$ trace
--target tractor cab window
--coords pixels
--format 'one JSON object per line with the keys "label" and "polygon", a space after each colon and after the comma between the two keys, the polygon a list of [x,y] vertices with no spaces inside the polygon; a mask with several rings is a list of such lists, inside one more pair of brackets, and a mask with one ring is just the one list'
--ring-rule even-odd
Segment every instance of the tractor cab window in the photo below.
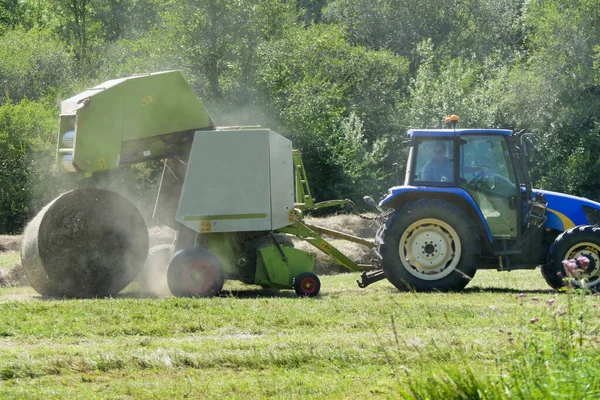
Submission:
{"label": "tractor cab window", "polygon": [[426,139],[419,142],[417,151],[415,183],[427,182],[429,183],[433,182],[450,183],[454,183],[454,141],[446,139]]}
{"label": "tractor cab window", "polygon": [[517,191],[512,164],[507,145],[504,136],[479,135],[462,135],[463,143],[460,148],[460,159],[459,178],[460,186],[469,192],[479,207],[494,237],[503,238],[514,238],[517,234],[517,212],[516,207]]}

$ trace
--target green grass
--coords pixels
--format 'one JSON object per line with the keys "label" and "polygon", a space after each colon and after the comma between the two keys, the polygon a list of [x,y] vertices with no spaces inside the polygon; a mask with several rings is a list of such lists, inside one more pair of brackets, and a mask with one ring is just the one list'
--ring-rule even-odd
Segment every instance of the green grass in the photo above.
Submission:
{"label": "green grass", "polygon": [[[461,383],[468,388],[484,389],[487,385],[501,394],[505,387],[494,383],[505,374],[519,376],[514,363],[529,354],[525,344],[533,338],[551,337],[546,342],[553,344],[558,320],[556,314],[569,309],[574,296],[550,291],[538,271],[498,272],[481,270],[462,294],[431,294],[400,293],[385,280],[362,290],[355,285],[358,274],[323,276],[321,296],[311,299],[298,299],[292,291],[271,292],[234,282],[227,282],[223,296],[211,299],[141,298],[133,285],[117,298],[77,300],[44,299],[29,288],[0,288],[0,398],[264,398],[324,397],[331,398],[440,398],[444,388],[457,393]],[[576,296],[577,307],[595,312],[598,296]],[[591,322],[584,329],[589,336],[597,326]],[[597,363],[588,370],[599,377]],[[422,391],[429,386],[441,392]],[[534,317],[540,319],[534,325],[529,322]]]}

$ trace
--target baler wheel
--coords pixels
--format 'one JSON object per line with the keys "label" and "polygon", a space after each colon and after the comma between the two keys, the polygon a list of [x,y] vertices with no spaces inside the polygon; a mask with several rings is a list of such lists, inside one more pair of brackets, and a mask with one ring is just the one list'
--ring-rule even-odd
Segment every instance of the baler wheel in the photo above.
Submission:
{"label": "baler wheel", "polygon": [[313,273],[307,272],[309,273],[303,273],[297,276],[294,281],[294,289],[297,295],[301,297],[312,297],[317,296],[320,291],[321,282],[318,276]]}
{"label": "baler wheel", "polygon": [[224,273],[219,259],[213,254],[207,250],[202,248],[187,249],[177,253],[169,265],[167,276],[168,285],[173,295],[180,297],[206,297],[218,294],[221,290],[224,284]]}

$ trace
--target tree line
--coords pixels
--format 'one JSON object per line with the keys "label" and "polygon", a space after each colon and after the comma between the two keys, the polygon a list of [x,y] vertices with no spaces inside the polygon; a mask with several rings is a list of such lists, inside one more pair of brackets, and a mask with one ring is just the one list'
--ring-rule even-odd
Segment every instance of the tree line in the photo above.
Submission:
{"label": "tree line", "polygon": [[265,125],[289,138],[302,150],[314,197],[320,199],[378,197],[396,183],[407,156],[402,144],[407,128],[441,128],[444,115],[460,114],[460,127],[524,129],[534,133],[538,150],[532,176],[537,187],[600,199],[600,0],[194,0],[0,0],[0,233],[19,233],[28,219],[58,193],[74,186],[127,184],[131,194],[142,199],[152,198],[161,166],[151,163],[129,167],[90,179],[61,175],[54,166],[59,101],[106,80],[141,73],[180,69],[218,125]]}

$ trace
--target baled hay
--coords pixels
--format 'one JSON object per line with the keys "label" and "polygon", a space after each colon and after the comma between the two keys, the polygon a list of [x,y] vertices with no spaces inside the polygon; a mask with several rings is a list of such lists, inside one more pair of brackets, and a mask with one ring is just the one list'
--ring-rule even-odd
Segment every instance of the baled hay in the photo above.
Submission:
{"label": "baled hay", "polygon": [[7,251],[19,251],[21,247],[22,235],[16,235],[14,236],[10,235],[0,235],[0,252]]}
{"label": "baled hay", "polygon": [[[362,218],[354,214],[341,214],[321,218],[317,218],[308,216],[303,220],[308,224],[314,225],[333,230],[334,230],[368,239],[373,239],[379,226],[375,220]],[[376,214],[362,214],[369,218],[374,218]]]}
{"label": "baled hay", "polygon": [[[332,274],[336,273],[351,272],[348,268],[337,263],[334,259],[305,241],[298,239],[293,241],[297,249],[316,253],[315,272],[317,274]],[[363,264],[371,264],[371,260],[376,257],[374,250],[368,248],[360,245],[343,240],[326,238],[326,240],[341,252],[355,262]]]}
{"label": "baled hay", "polygon": [[117,293],[133,280],[142,268],[148,252],[148,231],[142,216],[132,203],[119,194],[105,190],[92,188],[74,190],[60,196],[44,208],[27,226],[23,239],[22,262],[31,285],[41,294],[54,296],[85,297],[105,296]]}
{"label": "baled hay", "polygon": [[0,270],[0,287],[17,287],[26,286],[30,284],[26,276],[24,268],[21,264],[15,264],[12,269],[4,272]]}

